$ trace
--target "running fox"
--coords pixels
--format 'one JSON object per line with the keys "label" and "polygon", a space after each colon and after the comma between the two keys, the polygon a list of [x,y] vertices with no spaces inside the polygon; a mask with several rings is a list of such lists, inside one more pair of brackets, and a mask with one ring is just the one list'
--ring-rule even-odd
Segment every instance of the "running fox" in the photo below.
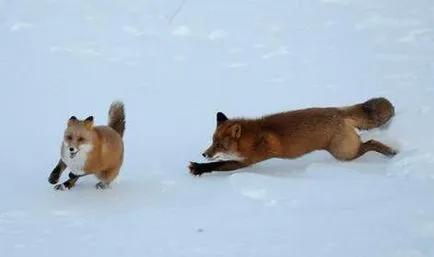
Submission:
{"label": "running fox", "polygon": [[94,126],[94,121],[93,116],[89,116],[84,120],[80,120],[73,116],[68,120],[61,147],[60,153],[61,157],[56,166],[51,173],[48,180],[52,184],[56,184],[66,167],[70,168],[69,179],[63,183],[55,185],[55,190],[63,190],[72,188],[80,177],[93,174],[99,179],[96,188],[101,189],[107,188],[112,181],[116,178],[122,165],[124,152],[123,136],[125,129],[125,114],[123,102],[116,101],[111,104],[109,111],[109,117],[108,126]]}
{"label": "running fox", "polygon": [[371,99],[363,103],[347,107],[309,108],[275,114],[256,119],[246,119],[242,118],[228,119],[226,115],[221,112],[217,112],[217,126],[213,136],[213,143],[202,155],[209,160],[221,160],[215,162],[203,163],[191,162],[189,166],[190,174],[197,175],[214,171],[230,171],[240,169],[268,159],[275,158],[289,159],[298,157],[316,150],[326,150],[336,159],[344,161],[354,160],[369,151],[375,151],[390,157],[396,155],[397,151],[386,145],[375,140],[370,140],[366,142],[361,141],[356,129],[365,130],[376,128],[388,122],[394,115],[394,107],[387,99],[382,97]]}

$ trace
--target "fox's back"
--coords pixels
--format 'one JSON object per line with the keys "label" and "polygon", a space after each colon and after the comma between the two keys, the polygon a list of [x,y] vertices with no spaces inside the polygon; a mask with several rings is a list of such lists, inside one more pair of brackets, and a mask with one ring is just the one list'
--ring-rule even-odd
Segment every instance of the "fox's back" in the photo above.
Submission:
{"label": "fox's back", "polygon": [[273,137],[277,137],[278,140],[272,140],[281,144],[281,145],[277,147],[285,151],[290,151],[289,155],[293,155],[297,156],[316,149],[321,149],[327,146],[335,134],[344,124],[344,119],[341,112],[338,108],[307,108],[309,109],[304,109],[280,113],[262,117],[260,120],[260,131],[268,133]]}
{"label": "fox's back", "polygon": [[261,126],[265,129],[271,130],[279,134],[286,135],[290,134],[292,135],[302,133],[315,133],[319,132],[323,133],[340,125],[343,121],[342,114],[338,108],[310,108],[308,109],[304,109],[265,116],[261,118]]}

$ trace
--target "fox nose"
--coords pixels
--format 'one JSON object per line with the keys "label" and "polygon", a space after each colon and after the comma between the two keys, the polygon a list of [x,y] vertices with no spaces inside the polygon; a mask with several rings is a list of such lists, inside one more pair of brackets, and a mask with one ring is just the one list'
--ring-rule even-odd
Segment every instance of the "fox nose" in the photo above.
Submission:
{"label": "fox nose", "polygon": [[70,152],[73,152],[74,150],[73,146],[72,148],[71,146],[69,149]]}
{"label": "fox nose", "polygon": [[207,154],[206,153],[202,153],[202,156],[206,158],[207,158]]}

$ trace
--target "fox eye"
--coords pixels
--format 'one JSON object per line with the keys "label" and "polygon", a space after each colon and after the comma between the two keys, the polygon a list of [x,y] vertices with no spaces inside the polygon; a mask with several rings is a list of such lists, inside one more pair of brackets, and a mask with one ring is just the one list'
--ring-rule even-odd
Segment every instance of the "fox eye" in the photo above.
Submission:
{"label": "fox eye", "polygon": [[67,135],[66,138],[68,140],[72,140],[72,136],[71,135]]}
{"label": "fox eye", "polygon": [[78,140],[78,142],[83,142],[85,139],[83,137],[79,137]]}

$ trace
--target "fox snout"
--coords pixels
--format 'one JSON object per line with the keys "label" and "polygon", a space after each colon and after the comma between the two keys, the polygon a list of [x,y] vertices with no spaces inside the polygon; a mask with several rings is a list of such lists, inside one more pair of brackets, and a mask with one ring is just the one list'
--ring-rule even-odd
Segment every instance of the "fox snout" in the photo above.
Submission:
{"label": "fox snout", "polygon": [[214,158],[216,154],[216,153],[212,146],[211,147],[205,150],[202,154],[203,157],[209,160],[214,159]]}
{"label": "fox snout", "polygon": [[203,157],[208,159],[209,158],[211,157],[206,151],[202,153],[202,155]]}
{"label": "fox snout", "polygon": [[202,155],[203,157],[208,159],[208,158],[212,157],[207,153],[206,152],[202,153]]}
{"label": "fox snout", "polygon": [[66,149],[68,149],[70,158],[74,158],[79,151],[79,149],[73,146],[70,146]]}

